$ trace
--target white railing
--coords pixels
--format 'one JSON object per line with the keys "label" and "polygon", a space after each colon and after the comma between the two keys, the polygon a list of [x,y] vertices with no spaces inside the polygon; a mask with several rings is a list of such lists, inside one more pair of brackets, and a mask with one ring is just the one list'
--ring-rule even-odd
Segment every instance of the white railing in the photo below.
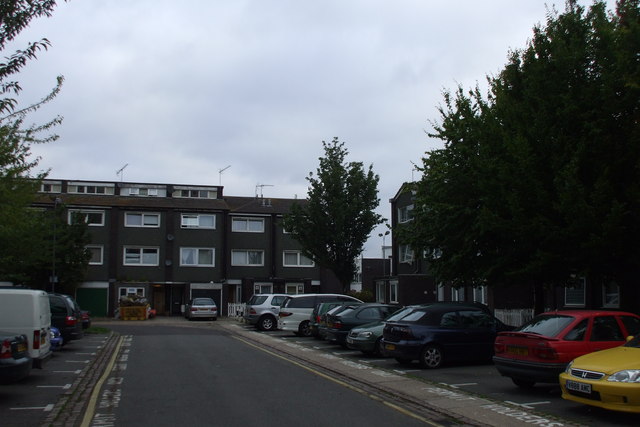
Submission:
{"label": "white railing", "polygon": [[242,317],[244,313],[246,304],[244,303],[228,303],[228,317],[233,318],[242,318]]}
{"label": "white railing", "polygon": [[502,321],[505,324],[518,327],[522,325],[534,317],[534,309],[495,309],[494,312],[495,317]]}

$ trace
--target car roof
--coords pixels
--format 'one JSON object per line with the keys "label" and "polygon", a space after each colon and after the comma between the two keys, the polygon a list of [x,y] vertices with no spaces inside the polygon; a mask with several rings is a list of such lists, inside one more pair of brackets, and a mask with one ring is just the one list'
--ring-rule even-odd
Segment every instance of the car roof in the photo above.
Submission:
{"label": "car roof", "polygon": [[561,310],[547,311],[538,315],[559,315],[582,316],[610,315],[624,315],[639,316],[633,313],[621,311],[613,310],[583,310],[575,309],[573,310]]}

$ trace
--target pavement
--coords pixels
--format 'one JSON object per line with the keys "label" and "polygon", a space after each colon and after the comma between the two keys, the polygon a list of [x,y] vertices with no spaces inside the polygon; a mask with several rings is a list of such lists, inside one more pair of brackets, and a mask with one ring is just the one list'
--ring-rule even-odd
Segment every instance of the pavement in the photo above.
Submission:
{"label": "pavement", "polygon": [[[284,353],[297,360],[304,361],[304,366],[314,366],[325,372],[330,371],[336,374],[347,386],[357,389],[361,387],[377,390],[376,396],[388,395],[391,401],[403,401],[411,407],[422,407],[433,413],[456,419],[461,425],[478,426],[510,426],[571,427],[577,425],[525,408],[488,399],[439,384],[354,362],[336,363],[339,358],[322,352],[311,351],[306,347],[291,342],[284,345],[281,339],[246,328],[241,319],[221,317],[216,321],[203,321],[191,322],[179,316],[173,317],[157,317],[153,319],[141,321],[124,321],[116,319],[92,319],[92,326],[108,327],[114,323],[121,324],[159,325],[206,328],[222,328],[250,344],[271,350],[277,355]],[[118,334],[110,333],[109,338],[92,365],[85,368],[76,382],[49,417],[50,421],[46,426],[77,426],[82,418],[83,406],[83,399],[88,400],[114,349]],[[430,420],[429,424],[441,425]]]}

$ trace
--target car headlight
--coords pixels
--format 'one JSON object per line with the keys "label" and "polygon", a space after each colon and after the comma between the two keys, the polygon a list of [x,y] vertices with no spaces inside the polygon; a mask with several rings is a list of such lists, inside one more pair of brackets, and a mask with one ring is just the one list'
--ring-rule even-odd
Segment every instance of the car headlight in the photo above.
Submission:
{"label": "car headlight", "polygon": [[572,361],[568,363],[566,369],[565,368],[565,373],[569,374],[571,373],[571,369],[573,364],[573,361]]}
{"label": "car headlight", "polygon": [[625,370],[614,373],[608,379],[608,381],[616,382],[633,383],[640,383],[640,370]]}
{"label": "car headlight", "polygon": [[359,335],[363,338],[370,338],[372,336],[372,332],[363,332]]}

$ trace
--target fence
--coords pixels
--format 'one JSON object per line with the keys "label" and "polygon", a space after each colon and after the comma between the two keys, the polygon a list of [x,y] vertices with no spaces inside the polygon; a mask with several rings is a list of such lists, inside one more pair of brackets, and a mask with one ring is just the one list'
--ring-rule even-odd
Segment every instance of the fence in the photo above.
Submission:
{"label": "fence", "polygon": [[507,325],[516,326],[516,327],[520,326],[534,317],[534,309],[495,309],[494,312],[495,317],[497,318]]}
{"label": "fence", "polygon": [[242,317],[244,313],[246,304],[244,303],[228,303],[228,317],[233,318]]}

